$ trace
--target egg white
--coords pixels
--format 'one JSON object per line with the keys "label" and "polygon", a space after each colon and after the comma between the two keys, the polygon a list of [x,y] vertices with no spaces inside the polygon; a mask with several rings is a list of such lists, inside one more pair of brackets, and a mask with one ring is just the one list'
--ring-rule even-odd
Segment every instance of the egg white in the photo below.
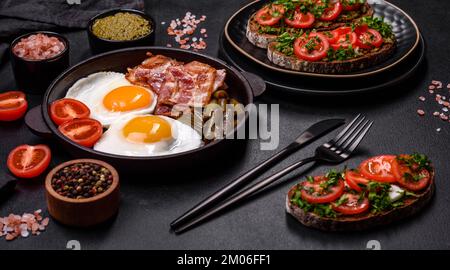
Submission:
{"label": "egg white", "polygon": [[171,126],[172,136],[174,138],[152,143],[140,143],[128,141],[123,134],[123,127],[131,120],[137,117],[142,117],[147,115],[127,115],[118,119],[110,125],[109,129],[103,134],[101,138],[94,146],[94,150],[112,154],[128,156],[159,156],[173,154],[187,151],[195,149],[203,145],[201,135],[189,126],[181,122],[171,118],[163,116],[157,116],[169,122]]}
{"label": "egg white", "polygon": [[127,115],[133,115],[148,114],[153,112],[157,102],[157,96],[151,90],[144,88],[151,93],[152,99],[152,103],[145,108],[142,108],[130,111],[120,112],[112,112],[103,106],[103,98],[111,91],[119,87],[133,85],[126,79],[124,74],[115,72],[97,72],[78,80],[68,91],[65,98],[72,98],[81,101],[90,109],[91,113],[90,117],[99,121],[104,127],[108,127],[113,121],[122,116]]}

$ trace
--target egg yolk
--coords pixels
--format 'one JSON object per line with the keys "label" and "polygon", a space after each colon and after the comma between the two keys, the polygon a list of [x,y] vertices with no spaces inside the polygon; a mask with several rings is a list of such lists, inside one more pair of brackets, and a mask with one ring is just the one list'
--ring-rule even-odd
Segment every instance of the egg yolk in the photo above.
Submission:
{"label": "egg yolk", "polygon": [[151,115],[151,116],[136,117],[129,121],[123,128],[123,134],[127,140],[134,142],[141,143],[152,143],[167,139],[172,138],[172,132],[170,123],[164,119],[160,117]]}
{"label": "egg yolk", "polygon": [[141,108],[148,107],[152,101],[152,97],[150,93],[145,89],[141,87],[131,86],[123,86],[115,89],[111,91],[104,97],[103,102],[104,107],[110,111],[117,112],[132,111]]}

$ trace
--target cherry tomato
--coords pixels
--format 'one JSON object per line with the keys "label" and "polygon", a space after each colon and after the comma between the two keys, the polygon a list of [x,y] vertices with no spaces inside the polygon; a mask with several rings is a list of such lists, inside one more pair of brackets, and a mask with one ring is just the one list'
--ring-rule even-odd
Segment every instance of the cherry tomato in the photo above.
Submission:
{"label": "cherry tomato", "polygon": [[[325,21],[332,21],[338,18],[342,11],[342,4],[337,0],[331,0],[328,4],[327,8],[324,10],[320,18],[320,20]],[[322,3],[321,2],[320,0],[318,4]]]}
{"label": "cherry tomato", "polygon": [[314,23],[315,19],[313,14],[309,12],[305,13],[303,13],[299,11],[295,11],[292,18],[293,19],[285,18],[285,23],[290,26],[294,28],[310,28]]}
{"label": "cherry tomato", "polygon": [[70,120],[66,122],[59,126],[59,130],[62,134],[78,144],[87,147],[91,147],[99,140],[103,133],[102,125],[99,121],[89,118],[84,119],[76,119]]}
{"label": "cherry tomato", "polygon": [[13,121],[18,119],[22,117],[25,113],[27,109],[28,105],[25,94],[19,91],[11,91],[5,92],[0,94],[0,121]]}
{"label": "cherry tomato", "polygon": [[359,173],[351,170],[347,170],[345,174],[346,183],[354,190],[360,192],[362,191],[362,189],[360,185],[367,185],[369,182],[370,181]]}
{"label": "cherry tomato", "polygon": [[383,39],[381,35],[378,31],[374,29],[370,29],[366,26],[367,27],[361,26],[363,27],[358,27],[355,29],[355,33],[357,37],[355,41],[355,46],[359,47],[363,49],[370,49],[380,47],[383,43]]}
{"label": "cherry tomato", "polygon": [[393,164],[394,170],[394,174],[396,175],[398,183],[402,186],[409,190],[414,191],[419,191],[427,187],[430,181],[431,176],[429,171],[425,169],[418,170],[414,170],[398,160]]}
{"label": "cherry tomato", "polygon": [[317,61],[323,59],[327,54],[329,47],[329,43],[327,39],[323,34],[313,32],[298,38],[294,43],[294,54],[301,59],[308,61]]}
{"label": "cherry tomato", "polygon": [[358,2],[355,1],[354,0],[352,4],[349,0],[341,0],[341,1],[343,8],[344,11],[353,11],[358,10],[360,9],[362,4]]}
{"label": "cherry tomato", "polygon": [[46,170],[50,163],[51,157],[51,152],[48,146],[44,145],[38,145],[34,146],[28,145],[20,145],[14,149],[9,153],[7,161],[7,165],[12,174],[20,178],[32,178],[36,177],[41,174]]}
{"label": "cherry tomato", "polygon": [[345,215],[353,215],[360,214],[366,212],[369,208],[370,204],[368,198],[364,197],[365,198],[360,198],[360,195],[353,194],[349,193],[345,193],[341,196],[345,196],[346,200],[345,202],[337,206],[336,202],[335,202],[331,204],[333,209],[334,210]]}
{"label": "cherry tomato", "polygon": [[259,24],[263,26],[272,26],[276,24],[280,21],[284,14],[285,10],[283,6],[284,5],[278,5],[272,4],[264,7],[257,12],[255,16],[255,19],[258,23]]}
{"label": "cherry tomato", "polygon": [[359,170],[363,176],[370,180],[381,182],[396,182],[398,178],[395,175],[393,166],[396,161],[396,156],[392,155],[384,155],[380,156],[373,157],[361,163]]}
{"label": "cherry tomato", "polygon": [[57,100],[52,103],[50,107],[50,116],[54,123],[58,126],[67,121],[77,118],[88,118],[90,114],[89,108],[83,103],[77,100],[68,98]]}
{"label": "cherry tomato", "polygon": [[304,181],[301,185],[302,185],[301,195],[303,199],[310,203],[316,204],[333,202],[334,201],[341,196],[344,191],[344,181],[339,180],[337,184],[333,186],[331,186],[326,190],[321,187],[321,184],[325,183],[328,179],[323,176],[315,176],[313,184],[308,181]]}
{"label": "cherry tomato", "polygon": [[355,45],[357,38],[357,37],[356,33],[352,32],[351,27],[341,27],[332,31],[332,35],[336,37],[331,44],[331,47],[336,50],[341,48],[346,49],[350,47],[351,46]]}

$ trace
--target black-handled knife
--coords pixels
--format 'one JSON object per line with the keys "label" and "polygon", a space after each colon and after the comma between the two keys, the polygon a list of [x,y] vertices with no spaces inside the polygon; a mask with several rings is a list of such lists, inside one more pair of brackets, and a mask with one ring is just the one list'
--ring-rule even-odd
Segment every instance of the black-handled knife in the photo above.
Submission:
{"label": "black-handled knife", "polygon": [[282,160],[306,145],[335,129],[345,123],[345,119],[327,119],[314,124],[301,134],[296,140],[280,151],[255,167],[237,178],[202,201],[175,220],[170,225],[172,229],[173,229],[181,225],[211,207],[230,194],[270,168],[277,162]]}

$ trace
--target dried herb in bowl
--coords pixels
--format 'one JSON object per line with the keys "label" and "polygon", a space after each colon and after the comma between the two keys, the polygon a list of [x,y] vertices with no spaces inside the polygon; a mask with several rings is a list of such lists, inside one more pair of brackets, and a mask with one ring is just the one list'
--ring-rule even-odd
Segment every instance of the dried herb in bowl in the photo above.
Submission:
{"label": "dried herb in bowl", "polygon": [[92,26],[92,33],[98,37],[104,39],[116,41],[126,41],[135,40],[150,34],[151,30],[151,23],[140,15],[126,12],[118,12],[118,13],[95,20]]}
{"label": "dried herb in bowl", "polygon": [[59,194],[68,198],[81,199],[91,198],[108,190],[111,186],[113,181],[113,177],[110,171],[106,168],[100,165],[92,163],[77,163],[63,168],[54,174],[51,183],[52,188]]}

